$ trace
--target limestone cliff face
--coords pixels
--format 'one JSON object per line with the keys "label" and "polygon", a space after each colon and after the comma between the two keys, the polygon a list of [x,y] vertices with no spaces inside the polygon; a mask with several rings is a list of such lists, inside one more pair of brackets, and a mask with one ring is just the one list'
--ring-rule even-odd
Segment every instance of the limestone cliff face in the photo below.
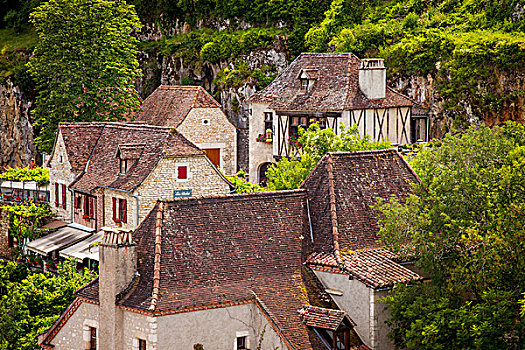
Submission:
{"label": "limestone cliff face", "polygon": [[30,118],[29,111],[32,105],[32,101],[21,92],[19,87],[15,86],[9,78],[2,84],[0,84],[0,168],[7,166],[25,166],[29,164],[32,158],[36,157],[36,149],[33,140],[34,133]]}
{"label": "limestone cliff face", "polygon": [[[510,120],[525,123],[525,71],[516,71],[512,72],[498,72],[493,78],[493,82],[490,86],[490,91],[485,87],[479,86],[476,92],[461,100],[454,109],[445,107],[445,98],[440,94],[436,78],[429,74],[425,76],[417,76],[413,75],[405,76],[399,75],[392,78],[389,85],[420,103],[424,108],[428,108],[431,123],[430,132],[430,138],[440,138],[453,127],[460,130],[469,125],[479,125],[483,123],[489,126],[501,125]],[[489,93],[503,100],[498,108],[489,108],[479,105],[479,97]],[[464,122],[458,123],[458,115],[462,115]]]}

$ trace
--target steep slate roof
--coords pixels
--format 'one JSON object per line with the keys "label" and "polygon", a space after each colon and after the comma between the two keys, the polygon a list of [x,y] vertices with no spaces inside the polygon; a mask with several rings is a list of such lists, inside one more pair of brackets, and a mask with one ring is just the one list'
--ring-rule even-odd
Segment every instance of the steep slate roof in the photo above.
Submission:
{"label": "steep slate roof", "polygon": [[[89,132],[90,125],[97,130],[102,127],[99,139],[94,148],[86,171],[69,186],[74,189],[84,191],[91,191],[97,187],[109,187],[129,191],[138,187],[156,166],[161,157],[203,155],[202,151],[173,129],[148,125],[116,123],[77,123],[69,125],[71,129],[77,127],[84,132]],[[128,156],[132,157],[128,164],[129,169],[126,174],[121,175],[117,155],[119,151]]]}
{"label": "steep slate roof", "polygon": [[205,89],[199,86],[175,86],[161,85],[148,97],[144,101],[136,115],[136,121],[147,124],[163,126],[178,127],[184,120],[192,108],[220,108],[221,106]]}
{"label": "steep slate roof", "polygon": [[[159,202],[135,232],[134,240],[137,244],[139,281],[121,301],[122,307],[145,313],[160,315],[250,303],[256,303],[291,349],[324,349],[319,337],[304,324],[298,311],[306,302],[329,307],[333,305],[314,276],[303,264],[303,253],[310,244],[306,208],[306,198],[304,190],[295,190],[185,199]],[[98,281],[77,292],[78,297],[97,300]]]}
{"label": "steep slate roof", "polygon": [[78,174],[84,170],[91,154],[100,136],[104,126],[102,124],[82,123],[61,123],[59,126],[59,131],[62,135],[64,142],[67,155],[72,168],[73,173]]}
{"label": "steep slate roof", "polygon": [[[251,103],[269,103],[269,107],[278,111],[340,112],[345,110],[368,109],[391,107],[406,107],[416,105],[414,101],[388,87],[387,86],[385,99],[369,100],[359,88],[359,67],[362,60],[350,53],[302,53],[297,59],[268,86],[248,99]],[[299,93],[300,87],[300,74],[304,71],[314,82],[307,93]]]}
{"label": "steep slate roof", "polygon": [[338,152],[325,155],[300,187],[307,189],[312,217],[312,222],[315,238],[315,250],[323,252],[330,252],[335,250],[352,251],[382,247],[377,241],[379,228],[377,224],[378,211],[372,208],[379,198],[388,199],[395,194],[402,203],[412,191],[412,183],[419,183],[419,178],[396,150],[380,150],[349,152]]}
{"label": "steep slate roof", "polygon": [[412,184],[421,181],[396,150],[382,150],[332,153],[325,155],[300,187],[307,189],[314,235],[314,249],[317,254],[311,255],[306,263],[314,269],[321,269],[331,271],[342,270],[374,288],[389,287],[395,283],[419,279],[420,276],[398,264],[393,254],[385,250],[379,242],[377,219],[380,212],[372,208],[378,198],[389,199],[393,194],[403,203],[412,191]]}

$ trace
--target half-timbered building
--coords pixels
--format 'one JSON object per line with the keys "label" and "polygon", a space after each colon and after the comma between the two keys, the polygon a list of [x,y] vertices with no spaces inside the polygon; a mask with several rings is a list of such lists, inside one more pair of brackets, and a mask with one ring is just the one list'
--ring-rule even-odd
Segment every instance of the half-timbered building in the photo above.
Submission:
{"label": "half-timbered building", "polygon": [[297,141],[300,127],[306,128],[313,123],[318,123],[321,129],[329,127],[340,134],[342,126],[346,128],[356,126],[361,135],[368,134],[373,141],[389,140],[392,144],[403,144],[427,140],[428,121],[424,114],[414,113],[416,102],[386,86],[386,70],[383,59],[361,59],[350,53],[303,53],[266,88],[249,98],[250,108],[249,137],[249,174],[251,182],[263,182],[266,168],[278,158],[296,156],[298,152]]}

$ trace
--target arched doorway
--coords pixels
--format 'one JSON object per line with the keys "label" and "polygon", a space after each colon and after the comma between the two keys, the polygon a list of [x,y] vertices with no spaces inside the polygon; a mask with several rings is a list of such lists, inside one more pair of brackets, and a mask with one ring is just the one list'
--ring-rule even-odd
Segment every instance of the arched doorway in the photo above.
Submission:
{"label": "arched doorway", "polygon": [[261,166],[259,168],[259,184],[262,186],[266,186],[267,179],[266,174],[266,172],[268,169],[273,163],[269,162],[268,162],[261,164]]}

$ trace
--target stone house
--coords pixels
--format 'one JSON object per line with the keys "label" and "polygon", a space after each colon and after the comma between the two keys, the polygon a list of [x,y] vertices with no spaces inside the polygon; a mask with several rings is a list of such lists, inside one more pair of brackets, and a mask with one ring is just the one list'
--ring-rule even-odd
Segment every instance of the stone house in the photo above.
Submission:
{"label": "stone house", "polygon": [[149,96],[145,99],[136,115],[136,121],[144,124],[173,127],[190,141],[205,152],[214,165],[223,170],[225,174],[232,175],[237,172],[237,129],[229,120],[221,108],[220,104],[203,88],[199,86],[175,86],[161,85]]}
{"label": "stone house", "polygon": [[356,325],[355,331],[367,346],[373,349],[394,349],[393,343],[388,337],[389,328],[385,323],[388,315],[379,299],[385,296],[396,283],[420,280],[421,276],[416,273],[413,266],[403,261],[387,250],[379,241],[377,220],[379,213],[373,206],[379,197],[386,200],[395,195],[402,204],[412,191],[412,185],[420,182],[419,178],[396,150],[376,150],[378,151],[344,152],[325,155],[305,180],[301,186],[307,190],[315,239],[313,253],[308,256],[306,263],[325,287],[332,292],[332,298],[340,309],[346,311]]}
{"label": "stone house", "polygon": [[378,242],[377,212],[373,207],[378,198],[388,199],[395,194],[402,203],[419,179],[395,150],[332,153],[325,156],[304,182],[299,190],[168,200],[158,202],[135,232],[107,229],[100,250],[100,277],[76,291],[76,299],[50,329],[39,336],[39,344],[46,349],[198,349],[199,343],[205,349],[310,349],[315,350],[394,349],[387,335],[389,330],[384,321],[388,316],[379,300],[395,283],[420,280],[421,276]]}
{"label": "stone house", "polygon": [[[298,136],[299,127],[307,128],[311,124],[317,122],[321,128],[331,127],[338,134],[342,124],[345,128],[356,126],[361,135],[368,134],[373,141],[388,140],[394,144],[405,144],[428,139],[428,118],[417,109],[414,101],[386,86],[386,70],[382,59],[365,59],[361,60],[351,53],[303,53],[268,86],[248,99],[250,108],[249,125],[249,177],[251,182],[264,182],[267,167],[280,157],[297,155],[297,148],[294,143]],[[267,136],[271,132],[271,141]]]}
{"label": "stone house", "polygon": [[135,229],[159,199],[187,196],[223,194],[229,191],[231,185],[210,161],[203,152],[172,128],[136,124],[114,123],[72,123],[60,125],[53,151],[47,165],[50,169],[51,207],[65,220],[98,230],[103,226]]}
{"label": "stone house", "polygon": [[321,287],[310,270],[302,266],[303,254],[312,244],[308,225],[305,190],[271,192],[166,201],[160,201],[134,233],[108,229],[100,246],[101,263],[99,278],[77,291],[75,300],[51,328],[38,338],[44,349],[199,349],[199,344],[205,349],[326,349],[325,344],[331,349],[367,349],[353,331],[354,324],[344,311],[334,309],[334,303]]}

